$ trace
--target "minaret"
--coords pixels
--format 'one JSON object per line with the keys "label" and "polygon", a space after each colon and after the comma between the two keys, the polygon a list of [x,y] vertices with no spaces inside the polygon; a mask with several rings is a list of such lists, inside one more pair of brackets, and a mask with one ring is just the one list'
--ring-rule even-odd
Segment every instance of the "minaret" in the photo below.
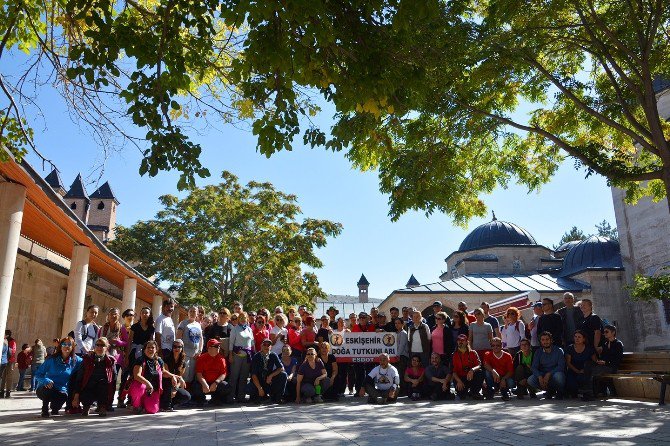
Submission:
{"label": "minaret", "polygon": [[357,284],[359,291],[359,303],[367,303],[368,301],[368,290],[370,283],[362,273],[361,277],[357,283]]}
{"label": "minaret", "polygon": [[91,208],[89,215],[88,226],[96,235],[101,241],[106,242],[115,238],[114,227],[115,229],[117,207],[120,203],[114,194],[108,181],[106,182],[90,195],[91,203]]}
{"label": "minaret", "polygon": [[90,199],[87,194],[84,186],[81,174],[78,174],[67,193],[63,197],[64,201],[77,216],[80,220],[86,224],[88,222],[88,218],[90,203]]}
{"label": "minaret", "polygon": [[66,192],[61,178],[57,169],[54,167],[50,174],[45,177],[45,180],[51,187],[61,198],[65,196]]}

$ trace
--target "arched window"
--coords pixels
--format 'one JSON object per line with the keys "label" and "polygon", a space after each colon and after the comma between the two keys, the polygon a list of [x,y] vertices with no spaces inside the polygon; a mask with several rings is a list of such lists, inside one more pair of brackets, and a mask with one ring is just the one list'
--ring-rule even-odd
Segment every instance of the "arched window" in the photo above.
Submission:
{"label": "arched window", "polygon": [[77,205],[76,202],[73,202],[70,206],[70,207],[72,210],[76,210],[77,209]]}
{"label": "arched window", "polygon": [[102,210],[105,209],[105,205],[103,201],[99,202],[98,207],[97,205],[98,210]]}

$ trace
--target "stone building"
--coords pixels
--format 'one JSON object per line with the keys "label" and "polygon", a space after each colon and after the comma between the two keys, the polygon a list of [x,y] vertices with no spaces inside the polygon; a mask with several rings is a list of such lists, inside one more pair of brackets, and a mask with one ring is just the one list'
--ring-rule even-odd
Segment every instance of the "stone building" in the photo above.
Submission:
{"label": "stone building", "polygon": [[[634,205],[626,204],[624,200],[624,191],[612,187],[615,216],[621,244],[621,251],[627,283],[632,284],[634,274],[652,275],[657,274],[668,274],[662,268],[670,265],[670,214],[667,199],[655,203],[650,198],[644,198]],[[627,299],[618,303],[630,319],[631,325],[635,327],[633,343],[638,350],[670,349],[670,300],[665,300],[646,303],[634,303]],[[655,84],[657,95],[659,113],[665,120],[670,119],[670,82],[658,80]]]}
{"label": "stone building", "polygon": [[[84,315],[84,309],[91,304],[96,304],[101,308],[97,323],[104,323],[107,310],[112,307],[123,309],[132,308],[138,313],[141,307],[150,306],[155,314],[160,311],[162,300],[170,296],[108,249],[105,243],[113,237],[118,201],[107,182],[89,196],[79,174],[67,191],[56,169],[43,179],[26,161],[19,163],[12,160],[0,164],[0,285],[0,332],[9,327],[19,343],[30,343],[39,337],[49,344],[50,339],[67,334]],[[185,313],[181,308],[173,314],[176,320]]]}
{"label": "stone building", "polygon": [[370,309],[378,305],[383,300],[368,297],[370,283],[363,273],[357,283],[358,291],[358,296],[346,295],[336,295],[330,294],[324,299],[318,298],[315,302],[315,315],[320,316],[325,314],[329,307],[334,306],[338,311],[338,317],[342,317],[346,320],[349,314],[353,313],[357,314],[364,311],[369,313]]}
{"label": "stone building", "polygon": [[427,314],[432,312],[432,303],[437,300],[442,302],[448,313],[452,313],[463,300],[471,311],[485,301],[491,305],[491,314],[500,317],[509,306],[519,307],[527,321],[531,316],[533,302],[546,297],[553,299],[556,304],[561,304],[564,292],[572,292],[577,299],[590,298],[594,303],[595,312],[620,327],[622,341],[629,342],[630,320],[619,310],[620,303],[626,296],[624,271],[617,241],[594,236],[580,242],[568,243],[554,250],[538,244],[529,232],[514,223],[497,220],[494,215],[492,220],[476,228],[464,239],[459,248],[445,259],[447,269],[438,282],[419,284],[411,277],[407,287],[393,291],[378,307],[387,311],[391,307],[413,306]]}

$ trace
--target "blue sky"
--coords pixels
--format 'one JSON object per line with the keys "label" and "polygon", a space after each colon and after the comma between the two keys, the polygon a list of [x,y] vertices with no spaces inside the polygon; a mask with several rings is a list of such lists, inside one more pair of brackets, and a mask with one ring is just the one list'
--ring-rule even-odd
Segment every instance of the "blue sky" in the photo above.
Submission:
{"label": "blue sky", "polygon": [[[324,291],[336,294],[357,294],[356,282],[363,272],[371,283],[369,297],[384,298],[393,290],[404,286],[411,273],[422,283],[435,282],[445,267],[444,258],[456,249],[470,231],[491,218],[473,220],[467,230],[454,226],[447,216],[438,214],[427,217],[423,213],[410,212],[393,224],[388,216],[388,197],[379,192],[377,175],[373,172],[360,172],[353,169],[342,153],[307,148],[297,143],[293,151],[277,153],[269,159],[255,151],[255,138],[251,133],[221,124],[217,129],[190,135],[203,147],[202,162],[213,173],[210,178],[197,181],[201,185],[218,182],[221,170],[230,170],[244,183],[251,180],[271,182],[280,190],[297,195],[304,215],[315,218],[325,218],[340,222],[344,227],[343,233],[318,252],[325,265],[317,273]],[[531,232],[539,243],[550,247],[558,241],[563,233],[575,225],[587,232],[595,232],[594,225],[604,219],[615,225],[610,189],[603,178],[595,175],[585,180],[583,172],[575,171],[569,159],[549,184],[538,193],[528,194],[525,189],[514,186],[483,198],[499,219],[514,222]],[[101,150],[83,127],[72,122],[57,95],[50,90],[40,95],[40,104],[45,117],[31,123],[35,129],[37,146],[44,156],[54,161],[61,173],[65,186],[69,186],[79,171],[87,178],[101,159]],[[109,159],[101,182],[109,181],[119,200],[118,223],[128,226],[139,220],[152,218],[158,209],[158,196],[168,193],[176,194],[177,172],[164,172],[153,178],[139,176],[140,153],[130,147]],[[42,168],[42,162],[33,153],[27,158],[39,172]],[[102,183],[86,184],[89,193]],[[324,113],[321,123],[328,123],[328,113]],[[42,175],[50,173],[47,165]]]}

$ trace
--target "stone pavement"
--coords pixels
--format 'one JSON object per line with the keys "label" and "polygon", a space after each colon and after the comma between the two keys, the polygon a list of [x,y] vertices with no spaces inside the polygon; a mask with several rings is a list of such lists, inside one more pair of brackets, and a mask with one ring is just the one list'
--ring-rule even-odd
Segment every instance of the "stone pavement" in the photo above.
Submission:
{"label": "stone pavement", "polygon": [[347,397],[342,402],[313,405],[237,405],[214,409],[192,409],[153,415],[132,415],[126,410],[117,409],[106,418],[73,416],[62,416],[45,419],[39,417],[40,402],[34,395],[26,392],[15,392],[10,400],[0,399],[0,445],[92,446],[97,445],[242,445],[403,445],[528,445],[670,445],[670,407],[659,407],[656,403],[619,399],[584,403],[579,400],[549,401],[528,400],[504,402],[498,397],[493,401],[412,402],[404,398],[394,405],[372,406],[365,403],[366,399]]}

